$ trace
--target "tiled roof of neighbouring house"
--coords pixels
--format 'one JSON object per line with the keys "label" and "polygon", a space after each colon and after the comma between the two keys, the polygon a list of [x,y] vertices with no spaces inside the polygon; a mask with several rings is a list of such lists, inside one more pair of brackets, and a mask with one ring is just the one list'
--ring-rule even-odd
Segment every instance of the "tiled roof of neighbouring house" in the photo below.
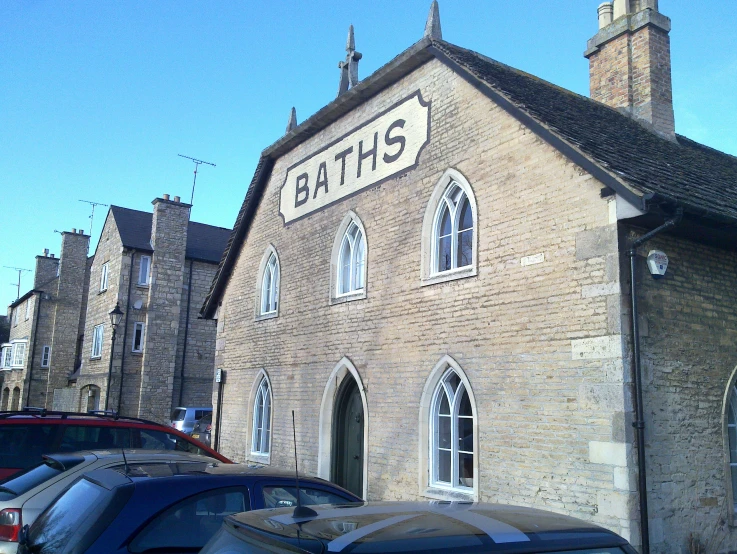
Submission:
{"label": "tiled roof of neighbouring house", "polygon": [[275,159],[307,140],[357,106],[431,59],[436,58],[460,74],[490,98],[506,105],[505,109],[572,160],[638,207],[644,207],[641,200],[649,195],[683,208],[685,213],[704,217],[732,227],[737,224],[737,158],[710,148],[677,134],[675,142],[664,138],[617,110],[495,61],[485,56],[440,40],[424,38],[282,137],[263,152],[236,220],[235,225],[202,310],[204,317],[212,317],[265,186]]}
{"label": "tiled roof of neighbouring house", "polygon": [[[218,263],[222,257],[231,234],[231,229],[218,227],[189,221],[185,258],[192,259],[214,263]],[[111,210],[120,234],[123,246],[139,250],[152,251],[151,238],[153,214],[146,212],[111,205]]]}

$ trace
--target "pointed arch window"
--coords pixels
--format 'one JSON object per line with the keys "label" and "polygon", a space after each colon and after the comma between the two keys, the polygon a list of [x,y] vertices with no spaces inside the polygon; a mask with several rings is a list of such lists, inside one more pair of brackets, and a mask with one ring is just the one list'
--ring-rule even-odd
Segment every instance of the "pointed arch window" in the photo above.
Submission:
{"label": "pointed arch window", "polygon": [[465,191],[453,180],[448,186],[439,204],[435,223],[434,236],[434,256],[433,271],[439,273],[473,265],[473,241],[475,224],[471,204]]}
{"label": "pointed arch window", "polygon": [[256,393],[253,410],[252,453],[262,455],[270,453],[271,423],[271,394],[268,381],[264,375],[259,384]]}
{"label": "pointed arch window", "polygon": [[276,314],[278,308],[279,290],[280,272],[279,263],[275,252],[271,252],[264,268],[261,283],[260,306],[260,315],[267,315]]}
{"label": "pointed arch window", "polygon": [[737,384],[733,384],[731,390],[729,404],[727,408],[727,428],[728,436],[729,456],[730,478],[732,490],[733,509],[737,514]]}
{"label": "pointed arch window", "polygon": [[364,281],[365,255],[366,249],[364,236],[359,226],[353,220],[344,234],[340,250],[340,255],[338,265],[338,294],[348,294],[360,291],[364,289]]}
{"label": "pointed arch window", "polygon": [[444,374],[436,387],[431,407],[431,446],[430,469],[431,485],[467,491],[474,488],[475,473],[474,468],[474,415],[469,395],[462,380],[453,369],[449,368]]}

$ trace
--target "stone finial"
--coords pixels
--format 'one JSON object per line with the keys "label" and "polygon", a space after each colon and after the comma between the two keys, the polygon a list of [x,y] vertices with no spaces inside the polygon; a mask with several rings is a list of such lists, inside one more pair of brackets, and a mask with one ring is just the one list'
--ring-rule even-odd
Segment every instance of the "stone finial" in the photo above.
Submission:
{"label": "stone finial", "polygon": [[292,107],[288,123],[287,125],[285,134],[288,133],[294,129],[298,126],[295,107]]}
{"label": "stone finial", "polygon": [[442,35],[439,11],[439,6],[437,0],[433,0],[428,16],[423,37],[438,40],[442,40]]}
{"label": "stone finial", "polygon": [[355,50],[354,28],[350,24],[346,45],[346,59],[338,64],[341,73],[340,78],[338,96],[339,96],[351,88],[358,84],[358,63],[363,55]]}

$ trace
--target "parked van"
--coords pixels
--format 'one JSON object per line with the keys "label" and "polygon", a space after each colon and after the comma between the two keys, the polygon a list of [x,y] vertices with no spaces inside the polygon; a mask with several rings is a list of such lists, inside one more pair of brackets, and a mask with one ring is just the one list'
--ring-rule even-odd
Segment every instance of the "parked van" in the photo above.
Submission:
{"label": "parked van", "polygon": [[196,422],[200,420],[204,415],[212,413],[212,407],[177,407],[172,410],[171,421],[171,426],[186,434],[190,434],[192,431]]}

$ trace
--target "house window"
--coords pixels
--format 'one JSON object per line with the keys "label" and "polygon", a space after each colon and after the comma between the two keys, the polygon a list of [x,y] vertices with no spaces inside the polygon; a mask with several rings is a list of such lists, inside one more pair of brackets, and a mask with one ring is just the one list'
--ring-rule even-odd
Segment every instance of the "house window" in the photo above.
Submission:
{"label": "house window", "polygon": [[100,291],[106,291],[108,287],[108,261],[107,263],[102,264],[101,268],[100,281]]}
{"label": "house window", "polygon": [[132,352],[143,352],[143,342],[145,327],[145,323],[140,322],[136,322],[134,325]]}
{"label": "house window", "polygon": [[276,253],[273,247],[269,247],[265,256],[260,269],[260,282],[258,312],[259,316],[275,317],[278,313],[280,271],[279,262]]}
{"label": "house window", "polygon": [[3,345],[2,348],[0,360],[0,368],[5,369],[10,369],[12,366],[12,345]]}
{"label": "house window", "polygon": [[473,263],[473,244],[474,220],[471,205],[464,191],[454,180],[446,190],[438,209],[433,236],[435,244],[433,270],[438,273],[468,266]]}
{"label": "house window", "polygon": [[422,275],[423,285],[476,275],[477,271],[477,213],[475,199],[471,187],[460,172],[449,168],[438,182],[428,204],[423,222],[422,237]]}
{"label": "house window", "polygon": [[13,350],[12,367],[23,367],[25,357],[26,349],[26,342],[15,342],[13,345]]}
{"label": "house window", "polygon": [[47,345],[43,346],[41,361],[41,367],[46,368],[48,368],[50,364],[50,357],[51,347]]}
{"label": "house window", "polygon": [[353,220],[344,234],[340,250],[340,255],[337,266],[338,276],[337,275],[338,291],[339,295],[352,293],[363,290],[365,277],[364,273],[365,263],[365,255],[366,249],[364,236],[358,225]]}
{"label": "house window", "polygon": [[258,386],[254,405],[253,420],[252,447],[251,449],[253,454],[269,454],[270,448],[271,399],[269,384],[265,376],[263,376]]}
{"label": "house window", "polygon": [[30,299],[28,299],[25,304],[25,320],[28,320],[30,317],[31,306],[31,302]]}
{"label": "house window", "polygon": [[141,256],[140,263],[138,278],[138,285],[149,285],[150,278],[151,260],[151,256]]}
{"label": "house window", "polygon": [[431,485],[439,487],[471,491],[474,487],[474,418],[472,406],[464,384],[459,375],[450,367],[442,377],[435,390],[431,407],[430,429],[431,445],[430,469]]}
{"label": "house window", "polygon": [[733,385],[731,391],[727,417],[727,424],[729,451],[730,478],[732,490],[733,509],[737,514],[737,385]]}
{"label": "house window", "polygon": [[94,327],[93,332],[92,349],[91,354],[91,358],[100,358],[102,354],[102,347],[104,331],[104,325],[101,324]]}

